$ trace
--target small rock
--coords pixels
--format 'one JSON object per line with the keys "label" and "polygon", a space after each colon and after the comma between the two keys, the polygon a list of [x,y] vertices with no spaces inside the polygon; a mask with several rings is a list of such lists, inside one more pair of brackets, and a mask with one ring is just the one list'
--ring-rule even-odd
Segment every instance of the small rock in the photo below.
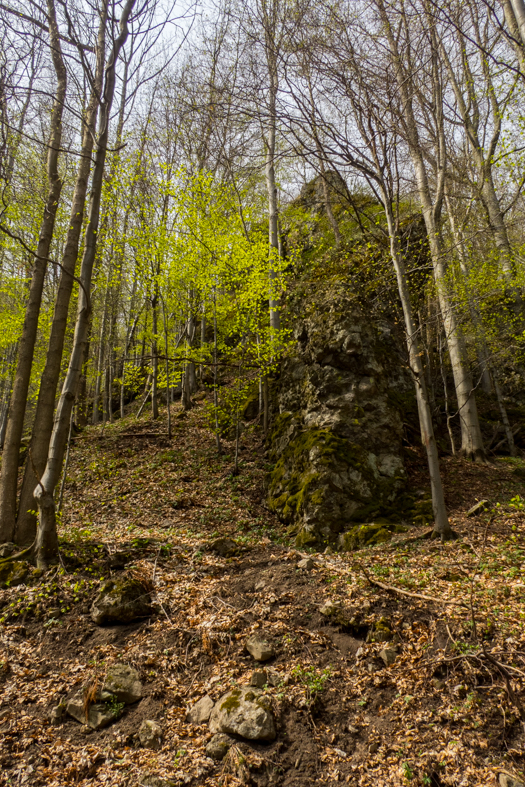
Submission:
{"label": "small rock", "polygon": [[359,734],[359,729],[353,725],[349,724],[347,728],[348,733],[355,735]]}
{"label": "small rock", "polygon": [[110,580],[104,583],[91,608],[91,617],[98,626],[110,623],[129,623],[135,620],[149,616],[152,612],[150,594],[138,580],[125,578],[117,580]]}
{"label": "small rock", "polygon": [[281,685],[288,685],[290,680],[289,674],[283,674],[272,668],[267,669],[267,681],[270,686],[275,687]]}
{"label": "small rock", "polygon": [[240,736],[249,740],[273,741],[276,737],[276,732],[273,714],[268,699],[261,694],[260,690],[249,687],[239,687],[223,695],[214,707],[210,719],[210,730],[214,733],[221,732]]}
{"label": "small rock", "polygon": [[163,733],[161,726],[153,720],[144,720],[140,726],[138,734],[141,745],[145,748],[156,750],[161,749]]}
{"label": "small rock", "polygon": [[61,701],[55,706],[51,709],[50,718],[50,723],[55,726],[61,724],[64,718],[66,711],[66,701]]}
{"label": "small rock", "polygon": [[305,558],[301,560],[300,560],[297,565],[298,568],[303,570],[310,571],[314,568],[316,564],[315,563],[311,558]]}
{"label": "small rock", "polygon": [[379,747],[379,743],[377,742],[372,742],[369,747],[369,752],[372,754],[376,753],[378,751]]}
{"label": "small rock", "polygon": [[123,664],[115,664],[109,667],[103,687],[103,691],[108,692],[114,696],[118,701],[128,704],[134,703],[141,699],[142,695],[142,686],[137,671],[129,665]]}
{"label": "small rock", "polygon": [[437,678],[434,678],[432,681],[434,686],[436,690],[442,690],[445,686],[446,685],[445,681]]}
{"label": "small rock", "polygon": [[362,658],[365,654],[366,652],[365,648],[361,646],[361,647],[358,648],[355,655],[356,655],[356,659]]}
{"label": "small rock", "polygon": [[324,617],[329,617],[335,614],[340,608],[340,604],[329,600],[324,603],[320,608],[319,611]]}
{"label": "small rock", "polygon": [[186,717],[187,721],[193,724],[198,725],[202,724],[208,721],[214,706],[214,702],[209,695],[205,695],[188,710]]}
{"label": "small rock", "polygon": [[230,538],[226,537],[221,537],[212,542],[209,547],[211,551],[212,551],[223,557],[230,557],[238,553],[239,548],[236,542]]}
{"label": "small rock", "polygon": [[124,703],[117,704],[95,703],[89,706],[87,715],[84,708],[84,698],[82,692],[67,702],[66,707],[67,713],[80,723],[96,730],[102,729],[106,727],[121,716],[124,708]]}
{"label": "small rock", "polygon": [[335,747],[334,752],[335,754],[341,757],[345,758],[347,757],[347,753],[340,749],[336,748]]}
{"label": "small rock", "polygon": [[222,733],[218,733],[213,736],[206,747],[206,754],[213,759],[218,760],[222,760],[226,755],[234,741],[230,736]]}
{"label": "small rock", "polygon": [[525,787],[525,785],[522,781],[515,778],[506,773],[500,773],[498,778],[500,787]]}
{"label": "small rock", "polygon": [[379,655],[387,667],[393,664],[397,657],[397,650],[393,648],[384,648]]}
{"label": "small rock", "polygon": [[4,558],[9,557],[17,551],[17,545],[12,542],[6,542],[0,546],[0,558]]}
{"label": "small rock", "polygon": [[368,661],[366,665],[368,672],[371,673],[377,672],[379,668],[378,666],[375,662],[371,661]]}
{"label": "small rock", "polygon": [[267,661],[275,656],[275,652],[272,646],[263,636],[254,633],[247,641],[245,645],[246,650],[250,653],[255,660],[263,662]]}
{"label": "small rock", "polygon": [[268,676],[265,670],[257,670],[253,672],[248,685],[258,688],[262,689],[268,682]]}
{"label": "small rock", "polygon": [[267,587],[268,583],[266,579],[265,578],[261,578],[256,581],[256,582],[254,586],[255,591],[259,591],[263,590]]}
{"label": "small rock", "polygon": [[484,499],[480,501],[470,508],[467,512],[466,516],[471,517],[479,515],[485,511],[489,505],[489,501]]}
{"label": "small rock", "polygon": [[81,734],[86,736],[91,734],[95,731],[88,725],[82,725],[80,729]]}

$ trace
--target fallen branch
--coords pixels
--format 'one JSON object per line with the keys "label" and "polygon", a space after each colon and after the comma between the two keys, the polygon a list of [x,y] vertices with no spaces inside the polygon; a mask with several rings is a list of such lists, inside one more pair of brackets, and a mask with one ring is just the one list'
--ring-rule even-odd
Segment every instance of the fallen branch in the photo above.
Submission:
{"label": "fallen branch", "polygon": [[361,564],[354,560],[354,562],[362,571],[369,583],[384,590],[406,596],[408,597],[440,604],[444,604],[453,606],[457,606],[468,609],[469,608],[468,604],[456,601],[449,601],[445,599],[436,598],[422,594],[410,592],[388,584],[380,582],[372,578],[366,570]]}

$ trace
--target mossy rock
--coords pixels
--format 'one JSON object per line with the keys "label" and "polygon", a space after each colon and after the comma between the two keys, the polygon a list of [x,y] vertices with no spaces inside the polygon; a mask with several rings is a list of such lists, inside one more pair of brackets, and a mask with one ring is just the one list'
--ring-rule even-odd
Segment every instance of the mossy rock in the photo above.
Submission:
{"label": "mossy rock", "polygon": [[383,617],[376,621],[373,625],[368,633],[366,640],[367,643],[382,642],[387,642],[392,640],[394,635],[390,627],[391,625],[390,621],[386,618]]}
{"label": "mossy rock", "polygon": [[392,534],[407,532],[408,528],[404,526],[384,523],[373,523],[369,524],[357,525],[347,532],[341,535],[338,542],[340,550],[345,552],[358,550],[367,547],[372,546],[390,541]]}
{"label": "mossy rock", "polygon": [[248,421],[254,420],[259,414],[259,384],[257,382],[250,386],[245,399],[242,405],[242,409],[241,411],[243,420]]}
{"label": "mossy rock", "polygon": [[1,564],[0,565],[0,588],[7,588],[25,584],[30,574],[31,567],[26,561],[15,561]]}

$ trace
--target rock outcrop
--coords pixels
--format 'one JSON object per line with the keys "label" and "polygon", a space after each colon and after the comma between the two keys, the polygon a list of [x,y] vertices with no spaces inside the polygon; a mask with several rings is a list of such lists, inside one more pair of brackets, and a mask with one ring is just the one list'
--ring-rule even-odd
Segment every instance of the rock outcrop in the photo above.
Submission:
{"label": "rock outcrop", "polygon": [[283,361],[275,399],[273,424],[269,440],[269,453],[273,468],[268,479],[268,505],[277,515],[296,529],[298,546],[335,542],[340,534],[359,522],[373,522],[376,517],[388,517],[405,482],[401,448],[402,432],[399,404],[410,391],[410,383],[403,374],[388,324],[374,324],[352,294],[342,284],[314,287],[308,282],[299,285],[296,292],[294,325],[295,351]]}

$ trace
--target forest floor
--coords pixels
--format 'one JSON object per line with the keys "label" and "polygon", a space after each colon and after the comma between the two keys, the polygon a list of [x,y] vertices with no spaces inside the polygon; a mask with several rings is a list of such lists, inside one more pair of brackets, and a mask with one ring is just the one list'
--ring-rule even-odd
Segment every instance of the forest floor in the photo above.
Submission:
{"label": "forest floor", "polygon": [[[525,466],[524,461],[499,459],[489,466],[475,466],[454,458],[443,462],[450,517],[459,540],[445,544],[417,538],[424,531],[415,529],[393,542],[351,554],[312,554],[314,568],[298,568],[301,557],[277,520],[264,507],[265,456],[259,432],[247,430],[242,436],[241,473],[232,475],[232,444],[220,458],[207,423],[206,402],[201,401],[189,415],[174,418],[174,438],[166,439],[165,412],[159,421],[127,419],[104,427],[89,427],[75,439],[68,474],[60,534],[63,566],[26,585],[0,590],[0,784],[57,787],[73,785],[275,785],[348,784],[368,787],[497,785],[500,772],[524,776],[525,617]],[[248,682],[257,665],[244,648],[246,638],[257,631],[273,642],[272,683],[265,688],[277,718],[277,739],[272,744],[237,743],[221,763],[210,759],[204,750],[211,736],[207,724],[196,727],[186,720],[187,709],[207,693],[216,700],[231,687]],[[51,708],[116,661],[135,666],[144,684],[143,698],[112,725],[95,733],[67,716],[56,726],[50,722]],[[156,613],[149,619],[122,626],[97,627],[89,616],[90,605],[103,580],[123,573],[118,560],[126,564],[124,571],[145,578],[153,588]],[[137,733],[143,719],[155,719],[164,729],[163,747],[158,751],[139,747]],[[412,489],[424,489],[428,483],[421,458],[415,452],[408,465]],[[208,547],[220,535],[232,536],[239,548],[233,557],[220,557]],[[391,643],[365,641],[378,622],[393,633]],[[466,511],[482,497],[491,501],[487,512],[467,519]],[[341,605],[337,619],[321,614],[320,607],[328,601]],[[385,647],[396,650],[394,662],[386,667],[378,654]]]}

